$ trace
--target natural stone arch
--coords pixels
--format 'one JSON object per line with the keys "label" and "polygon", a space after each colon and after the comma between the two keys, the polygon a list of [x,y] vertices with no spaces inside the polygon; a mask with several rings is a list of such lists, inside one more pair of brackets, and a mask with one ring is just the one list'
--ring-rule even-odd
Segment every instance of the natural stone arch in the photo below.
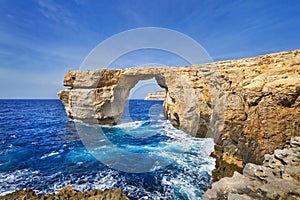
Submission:
{"label": "natural stone arch", "polygon": [[[145,67],[141,68],[136,68],[120,70],[100,70],[78,71],[72,71],[67,74],[64,81],[65,86],[71,86],[71,89],[62,91],[60,94],[61,97],[66,96],[68,99],[61,98],[65,105],[67,113],[71,118],[78,119],[90,123],[98,123],[104,125],[111,125],[116,124],[122,115],[128,97],[131,89],[140,81],[154,78],[159,86],[166,90],[166,97],[164,103],[164,111],[166,116],[174,126],[194,136],[199,136],[204,137],[209,128],[208,127],[211,110],[206,101],[210,99],[205,81],[205,79],[199,79],[196,84],[190,80],[191,75],[198,77],[198,69],[194,68],[187,70],[183,70],[173,67]],[[207,94],[202,94],[204,92]]]}

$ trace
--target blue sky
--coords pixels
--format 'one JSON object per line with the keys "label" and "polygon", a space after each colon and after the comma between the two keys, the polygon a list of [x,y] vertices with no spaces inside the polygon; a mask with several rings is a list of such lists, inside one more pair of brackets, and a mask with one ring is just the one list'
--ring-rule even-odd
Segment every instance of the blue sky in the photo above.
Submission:
{"label": "blue sky", "polygon": [[[199,0],[193,1],[176,0],[170,1],[163,0],[117,1],[76,0],[72,1],[28,0],[24,1],[18,0],[0,0],[0,98],[57,98],[56,94],[58,90],[62,89],[62,81],[65,74],[68,70],[79,68],[83,60],[96,45],[113,35],[130,29],[144,27],[163,27],[184,33],[195,40],[205,48],[214,61],[220,60],[254,56],[261,54],[300,48],[300,1],[249,1],[245,0],[239,1]],[[117,62],[129,66],[148,63],[158,63],[174,65],[182,65],[181,61],[156,52],[145,52],[138,55],[133,55]]]}

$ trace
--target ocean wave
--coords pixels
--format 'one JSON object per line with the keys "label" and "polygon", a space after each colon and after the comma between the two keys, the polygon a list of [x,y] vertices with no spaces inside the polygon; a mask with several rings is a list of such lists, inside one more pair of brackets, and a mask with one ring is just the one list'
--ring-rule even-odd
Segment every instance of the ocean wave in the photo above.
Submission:
{"label": "ocean wave", "polygon": [[123,123],[116,125],[115,125],[111,127],[126,129],[130,129],[128,130],[132,129],[135,129],[141,126],[143,126],[141,125],[145,122],[143,121],[132,121],[134,122],[129,122]]}
{"label": "ocean wave", "polygon": [[59,152],[56,152],[54,151],[48,154],[43,155],[40,159],[44,159],[48,157],[54,156],[59,154]]}
{"label": "ocean wave", "polygon": [[33,171],[28,169],[24,169],[22,170],[17,170],[10,173],[1,172],[0,175],[1,179],[0,184],[0,196],[5,195],[9,193],[13,192],[18,189],[23,189],[25,185],[27,185],[28,182],[35,180],[39,178],[38,173],[39,175],[39,171]]}
{"label": "ocean wave", "polygon": [[[124,123],[112,126],[91,125],[67,118],[63,107],[59,101],[33,101],[20,101],[11,103],[11,108],[20,115],[5,115],[4,119],[9,119],[5,126],[0,126],[1,133],[0,138],[2,142],[0,146],[3,150],[0,156],[0,194],[4,195],[15,190],[30,187],[37,193],[51,193],[69,185],[80,191],[95,189],[111,189],[120,188],[131,199],[201,199],[202,193],[211,186],[211,171],[214,167],[214,160],[210,156],[214,144],[212,139],[195,138],[173,127],[169,121],[164,119],[157,119],[153,120],[148,111],[144,111],[145,105],[138,103],[131,107],[139,112],[135,115],[137,121]],[[115,162],[125,169],[135,169],[131,172],[115,168],[109,164]],[[138,169],[144,167],[149,167],[142,173],[134,173]],[[153,109],[150,114],[155,116],[159,109]],[[151,102],[142,102],[152,106]],[[162,116],[160,112],[157,116]]]}

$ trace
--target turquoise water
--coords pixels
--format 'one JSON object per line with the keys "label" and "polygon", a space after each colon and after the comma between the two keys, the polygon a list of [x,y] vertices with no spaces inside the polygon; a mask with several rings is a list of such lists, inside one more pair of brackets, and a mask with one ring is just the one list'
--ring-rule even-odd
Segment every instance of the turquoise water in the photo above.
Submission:
{"label": "turquoise water", "polygon": [[194,138],[179,130],[172,127],[169,121],[164,119],[161,101],[129,100],[119,125],[108,127],[103,127],[96,125],[89,125],[71,120],[66,116],[62,103],[57,100],[0,100],[0,191],[1,195],[20,189],[28,187],[32,188],[38,193],[48,193],[69,185],[79,191],[90,189],[121,188],[124,193],[132,199],[200,199],[205,191],[211,186],[211,172],[214,167],[214,160],[209,156],[213,148],[213,141],[209,139]]}

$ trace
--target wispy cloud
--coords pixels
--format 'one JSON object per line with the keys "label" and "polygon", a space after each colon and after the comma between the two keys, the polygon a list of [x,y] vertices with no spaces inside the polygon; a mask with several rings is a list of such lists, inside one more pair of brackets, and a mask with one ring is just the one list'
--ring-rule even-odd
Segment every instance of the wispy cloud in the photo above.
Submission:
{"label": "wispy cloud", "polygon": [[67,24],[71,24],[73,25],[75,24],[71,17],[72,17],[72,15],[70,11],[61,5],[60,5],[53,1],[50,1],[38,0],[38,4],[40,7],[40,11],[42,15],[50,20],[52,20],[56,22],[63,22]]}

